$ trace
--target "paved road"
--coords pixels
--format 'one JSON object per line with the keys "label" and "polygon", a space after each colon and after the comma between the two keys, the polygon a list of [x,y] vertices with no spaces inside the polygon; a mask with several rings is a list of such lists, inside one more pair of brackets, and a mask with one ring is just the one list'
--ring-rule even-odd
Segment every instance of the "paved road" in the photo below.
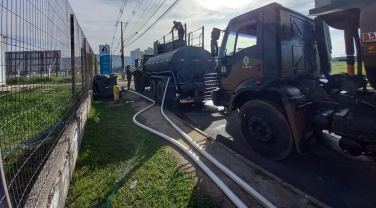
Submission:
{"label": "paved road", "polygon": [[219,109],[211,104],[211,101],[204,104],[182,106],[176,109],[168,109],[173,113],[207,133],[219,141],[260,166],[306,193],[330,206],[343,208],[358,207],[376,207],[376,164],[363,157],[350,157],[342,153],[337,145],[338,138],[323,133],[320,143],[321,148],[308,155],[300,155],[296,152],[284,160],[280,161],[271,161],[260,156],[252,152],[243,141],[239,131],[238,115],[236,111],[230,115],[226,115]]}
{"label": "paved road", "polygon": [[[238,116],[236,111],[229,115],[225,115],[222,108],[214,107],[210,101],[204,104],[189,104],[181,105],[177,108],[167,107],[169,111],[207,133],[217,140],[263,168],[311,196],[332,207],[337,208],[350,208],[354,207],[369,208],[376,208],[376,164],[361,156],[357,157],[351,157],[343,154],[338,147],[338,138],[323,133],[320,143],[320,147],[310,154],[306,155],[300,155],[295,151],[287,158],[281,161],[273,161],[266,159],[251,151],[243,141],[239,131]],[[147,88],[143,94],[150,96]]]}

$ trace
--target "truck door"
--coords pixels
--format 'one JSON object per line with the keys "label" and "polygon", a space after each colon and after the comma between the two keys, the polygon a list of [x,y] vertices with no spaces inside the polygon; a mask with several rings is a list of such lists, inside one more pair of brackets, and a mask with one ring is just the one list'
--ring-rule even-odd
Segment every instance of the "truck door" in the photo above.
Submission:
{"label": "truck door", "polygon": [[261,42],[261,24],[258,24],[259,21],[257,16],[245,21],[234,22],[233,25],[229,25],[222,43],[222,54],[223,58],[219,68],[219,76],[221,87],[229,92],[229,94],[233,92],[239,84],[246,80],[251,78],[262,77],[263,75],[262,47]]}

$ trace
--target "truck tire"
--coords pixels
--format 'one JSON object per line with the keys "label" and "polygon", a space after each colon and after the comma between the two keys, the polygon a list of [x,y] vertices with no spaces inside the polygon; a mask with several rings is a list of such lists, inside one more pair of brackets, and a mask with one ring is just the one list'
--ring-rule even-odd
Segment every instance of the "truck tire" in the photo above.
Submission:
{"label": "truck tire", "polygon": [[266,100],[253,100],[244,104],[239,111],[240,129],[243,138],[245,142],[250,148],[264,156],[273,160],[282,160],[290,154],[293,146],[293,139],[291,129],[284,112],[281,106],[274,102]]}
{"label": "truck tire", "polygon": [[150,82],[150,90],[152,98],[156,98],[156,88],[157,90],[156,82],[157,81],[153,80]]}
{"label": "truck tire", "polygon": [[156,91],[157,97],[157,101],[160,105],[161,101],[162,103],[164,91],[163,86],[163,82],[161,81],[159,81],[157,85]]}

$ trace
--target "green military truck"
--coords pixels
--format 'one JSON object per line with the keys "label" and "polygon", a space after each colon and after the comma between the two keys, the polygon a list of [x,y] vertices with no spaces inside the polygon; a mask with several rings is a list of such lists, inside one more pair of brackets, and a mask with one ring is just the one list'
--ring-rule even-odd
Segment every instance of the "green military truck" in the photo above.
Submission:
{"label": "green military truck", "polygon": [[[294,147],[301,154],[308,153],[317,146],[318,135],[324,130],[340,135],[339,145],[345,153],[356,156],[362,154],[373,160],[376,158],[376,94],[374,89],[367,87],[367,83],[376,88],[376,25],[370,21],[376,18],[376,3],[367,0],[321,1],[317,0],[315,9],[310,10],[311,15],[318,16],[313,19],[275,3],[254,10],[231,19],[224,33],[220,51],[217,43],[222,31],[214,27],[212,32],[211,51],[213,57],[218,56],[217,75],[219,88],[212,92],[213,103],[217,106],[224,106],[228,111],[239,110],[240,130],[244,140],[252,149],[271,159],[279,160],[288,156]],[[345,31],[348,73],[331,75],[331,43],[328,25]],[[354,41],[357,51],[360,68],[363,62],[367,72],[367,80],[358,69],[358,74],[354,76]],[[358,28],[360,29],[363,36],[359,37]]]}

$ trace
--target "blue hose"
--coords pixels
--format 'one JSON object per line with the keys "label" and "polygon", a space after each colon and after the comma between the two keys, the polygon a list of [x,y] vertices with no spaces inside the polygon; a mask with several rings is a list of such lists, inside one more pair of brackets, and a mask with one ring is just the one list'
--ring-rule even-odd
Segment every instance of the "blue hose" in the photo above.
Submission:
{"label": "blue hose", "polygon": [[65,122],[61,122],[51,127],[46,131],[39,136],[33,140],[18,147],[12,148],[14,149],[3,150],[0,152],[9,152],[14,150],[19,149],[23,147],[31,144],[43,137],[44,135],[51,131],[56,127],[60,125],[63,125],[67,123]]}

